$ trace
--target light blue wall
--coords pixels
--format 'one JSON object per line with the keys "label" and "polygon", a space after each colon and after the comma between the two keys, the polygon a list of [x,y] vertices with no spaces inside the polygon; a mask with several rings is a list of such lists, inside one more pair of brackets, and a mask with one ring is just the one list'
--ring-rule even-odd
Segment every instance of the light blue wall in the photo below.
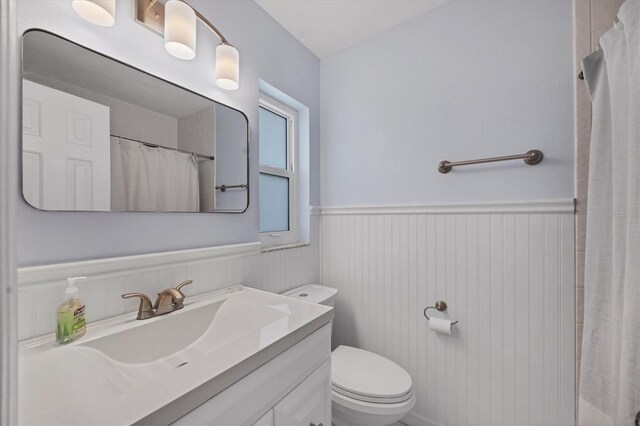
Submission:
{"label": "light blue wall", "polygon": [[175,59],[165,52],[162,39],[134,22],[134,0],[118,0],[116,26],[104,29],[85,22],[73,12],[69,0],[19,0],[18,4],[19,34],[32,27],[45,29],[195,91],[245,112],[250,122],[250,150],[251,190],[249,211],[242,215],[207,214],[40,212],[21,202],[19,206],[18,259],[21,266],[41,264],[247,242],[258,240],[257,109],[259,79],[269,83],[308,107],[310,111],[310,202],[317,205],[319,200],[319,60],[272,19],[253,0],[192,1],[193,5],[209,18],[238,49],[241,55],[241,86],[237,92],[223,92],[214,83],[214,39],[203,26],[198,27],[198,54],[195,60],[187,62]]}
{"label": "light blue wall", "polygon": [[[564,199],[573,198],[573,127],[572,0],[454,0],[425,14],[325,59],[321,62],[322,206],[406,204],[432,204],[452,202]],[[542,150],[547,157],[541,165],[533,167],[514,162],[456,169],[447,175],[438,173],[437,166],[441,160],[460,160],[526,152],[535,148]]]}

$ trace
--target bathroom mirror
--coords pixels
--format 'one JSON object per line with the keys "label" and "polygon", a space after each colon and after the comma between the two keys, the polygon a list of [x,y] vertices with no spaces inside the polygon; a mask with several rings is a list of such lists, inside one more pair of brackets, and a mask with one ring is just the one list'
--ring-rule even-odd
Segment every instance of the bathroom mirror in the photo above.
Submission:
{"label": "bathroom mirror", "polygon": [[190,212],[244,212],[248,205],[248,123],[245,115],[239,111],[47,32],[35,30],[26,33],[23,38],[22,89],[23,100],[22,169],[22,189],[25,200],[34,207],[44,210]]}

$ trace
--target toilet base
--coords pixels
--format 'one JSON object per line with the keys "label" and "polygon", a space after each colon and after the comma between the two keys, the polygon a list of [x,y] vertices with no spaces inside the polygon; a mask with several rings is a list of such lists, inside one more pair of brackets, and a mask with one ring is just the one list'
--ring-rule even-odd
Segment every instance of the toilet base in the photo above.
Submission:
{"label": "toilet base", "polygon": [[[374,423],[370,423],[366,421],[359,423],[354,423],[343,419],[333,414],[332,417],[332,426],[356,426],[354,425],[363,426],[388,426],[390,425]],[[396,423],[398,422],[393,422]]]}
{"label": "toilet base", "polygon": [[416,399],[414,394],[406,402],[395,404],[378,404],[358,401],[332,391],[332,423],[336,426],[388,426],[393,425],[402,419],[415,405]]}

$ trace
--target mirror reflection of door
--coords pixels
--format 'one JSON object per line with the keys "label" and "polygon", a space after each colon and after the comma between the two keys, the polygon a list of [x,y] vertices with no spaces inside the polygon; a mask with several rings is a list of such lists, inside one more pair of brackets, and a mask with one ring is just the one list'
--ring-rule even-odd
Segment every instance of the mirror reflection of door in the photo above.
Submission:
{"label": "mirror reflection of door", "polygon": [[109,108],[94,102],[57,90],[25,80],[23,86],[23,172],[24,198],[35,207],[48,210],[83,210],[110,211],[110,160],[109,137]]}
{"label": "mirror reflection of door", "polygon": [[245,114],[111,58],[44,31],[32,30],[23,35],[23,193],[25,200],[36,208],[47,210],[127,211],[146,212],[244,212],[248,204],[248,124]]}

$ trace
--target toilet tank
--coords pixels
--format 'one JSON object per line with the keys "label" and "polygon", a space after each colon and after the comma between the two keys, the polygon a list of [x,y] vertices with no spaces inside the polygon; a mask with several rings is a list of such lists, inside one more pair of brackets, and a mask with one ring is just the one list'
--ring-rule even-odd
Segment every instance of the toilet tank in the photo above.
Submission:
{"label": "toilet tank", "polygon": [[314,284],[309,284],[292,289],[281,294],[287,296],[297,298],[301,300],[333,307],[335,298],[337,294],[337,289],[325,286]]}

